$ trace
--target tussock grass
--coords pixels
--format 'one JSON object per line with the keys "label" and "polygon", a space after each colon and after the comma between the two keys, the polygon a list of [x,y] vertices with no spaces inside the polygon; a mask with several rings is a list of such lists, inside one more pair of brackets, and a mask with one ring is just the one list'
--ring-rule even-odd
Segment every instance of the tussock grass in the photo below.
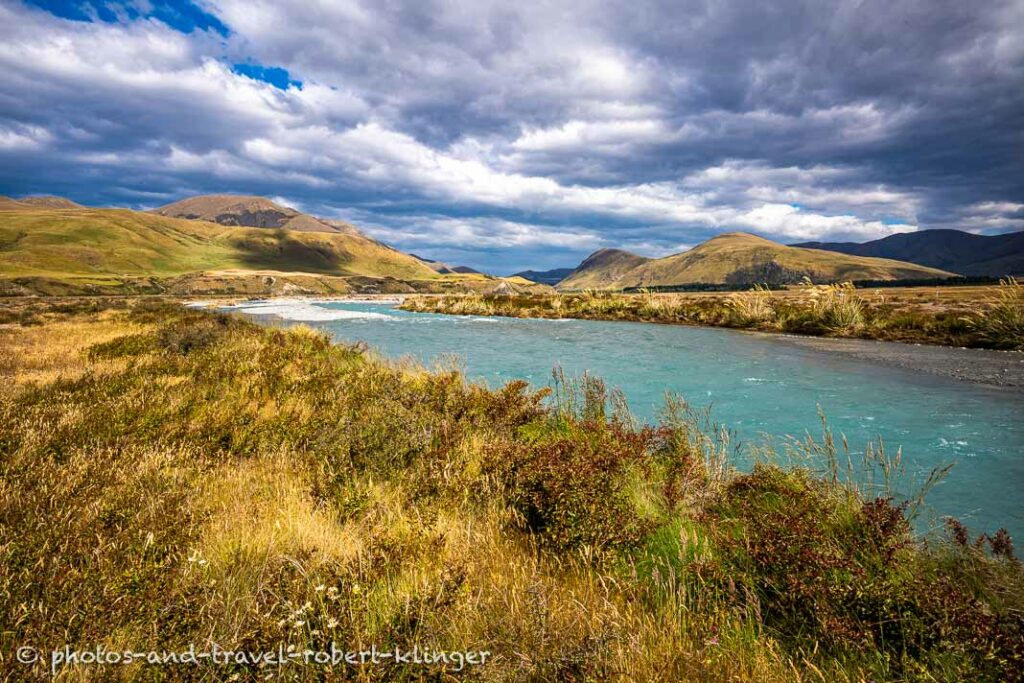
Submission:
{"label": "tussock grass", "polygon": [[834,337],[848,337],[1024,351],[1024,286],[1011,278],[1003,281],[992,296],[973,302],[958,302],[958,310],[948,310],[924,300],[914,303],[888,301],[882,292],[871,296],[854,288],[851,282],[818,286],[805,279],[796,296],[778,296],[767,287],[756,286],[749,292],[693,297],[645,292],[639,294],[587,291],[580,293],[517,296],[475,295],[416,296],[405,300],[402,309],[423,312],[468,315],[616,320],[711,326]]}
{"label": "tussock grass", "polygon": [[985,314],[968,319],[968,323],[972,329],[986,344],[995,348],[1018,349],[1024,345],[1024,286],[1011,277],[1000,281],[1000,288],[987,304]]}
{"label": "tussock grass", "polygon": [[[557,376],[553,397],[515,381],[496,391],[469,383],[454,369],[392,364],[305,328],[265,329],[234,318],[157,303],[138,303],[119,309],[58,312],[40,304],[32,312],[42,323],[4,328],[6,381],[0,390],[0,668],[8,681],[43,675],[9,656],[17,645],[163,649],[210,645],[261,650],[283,643],[299,648],[399,646],[493,652],[486,665],[459,674],[468,680],[706,680],[710,681],[1019,680],[1022,660],[1022,569],[1004,532],[976,538],[954,521],[948,538],[916,539],[906,519],[915,501],[838,476],[841,457],[832,437],[789,445],[797,457],[785,465],[765,447],[763,462],[746,474],[732,469],[729,436],[673,398],[658,425],[638,425],[619,396],[595,378]],[[278,670],[208,665],[186,670],[79,667],[64,672],[66,680],[269,679],[447,680],[455,674],[441,666],[389,665]],[[897,463],[878,457],[883,484]]]}

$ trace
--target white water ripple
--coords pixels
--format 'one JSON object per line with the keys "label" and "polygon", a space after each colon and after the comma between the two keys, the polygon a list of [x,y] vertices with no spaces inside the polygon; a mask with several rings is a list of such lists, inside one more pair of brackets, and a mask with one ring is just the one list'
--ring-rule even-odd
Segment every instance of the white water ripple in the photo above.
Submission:
{"label": "white water ripple", "polygon": [[319,322],[341,320],[385,320],[394,317],[386,314],[374,312],[324,308],[313,303],[304,301],[274,301],[239,304],[229,307],[233,310],[251,315],[262,315],[275,316],[285,320],[300,322]]}

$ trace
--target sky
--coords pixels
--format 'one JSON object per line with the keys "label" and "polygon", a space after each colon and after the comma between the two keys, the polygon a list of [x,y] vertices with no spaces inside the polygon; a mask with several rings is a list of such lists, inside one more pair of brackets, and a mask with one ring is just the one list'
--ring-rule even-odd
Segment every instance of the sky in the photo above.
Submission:
{"label": "sky", "polygon": [[720,232],[747,231],[786,243],[814,240],[862,241],[924,228],[955,228],[990,234],[1024,229],[1024,0],[721,1],[717,0],[415,1],[239,0],[76,2],[0,0],[0,194],[58,194],[88,205],[151,208],[197,193],[260,194],[314,215],[340,218],[405,251],[498,274],[575,265],[596,248],[617,247],[654,257],[682,251]]}

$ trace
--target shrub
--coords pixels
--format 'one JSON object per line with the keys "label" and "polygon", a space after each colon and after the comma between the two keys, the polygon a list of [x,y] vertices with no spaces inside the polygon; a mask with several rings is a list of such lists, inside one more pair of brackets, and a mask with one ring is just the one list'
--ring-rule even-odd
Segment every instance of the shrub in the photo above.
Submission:
{"label": "shrub", "polygon": [[135,357],[146,353],[156,348],[156,340],[153,335],[140,333],[122,336],[109,341],[93,345],[88,349],[87,354],[90,360],[108,360],[127,357]]}
{"label": "shrub", "polygon": [[880,652],[892,662],[895,672],[903,676],[915,671],[921,662],[955,653],[956,678],[968,676],[981,680],[1014,680],[1024,656],[1024,620],[1011,609],[993,610],[996,603],[978,594],[979,565],[1006,562],[1006,536],[998,534],[990,542],[994,558],[985,558],[976,546],[963,546],[967,533],[951,524],[959,551],[951,561],[962,569],[936,571],[926,556],[917,555],[903,505],[886,498],[862,501],[797,471],[785,471],[773,466],[758,465],[751,474],[737,477],[709,510],[714,519],[714,536],[721,564],[712,568],[710,575],[723,593],[750,609],[752,604],[765,627],[802,653],[810,650]]}
{"label": "shrub", "polygon": [[158,344],[167,351],[184,355],[207,348],[226,335],[230,330],[245,325],[241,320],[222,314],[194,314],[184,316],[183,318],[161,328],[158,334]]}
{"label": "shrub", "polygon": [[534,443],[506,442],[488,447],[486,470],[498,479],[509,502],[518,513],[522,527],[537,535],[543,545],[559,551],[587,548],[599,551],[635,547],[652,528],[651,523],[639,514],[631,498],[630,473],[646,465],[657,434],[650,428],[636,432],[615,423],[577,422],[572,418],[564,418],[565,422],[556,429],[566,435],[543,438]]}

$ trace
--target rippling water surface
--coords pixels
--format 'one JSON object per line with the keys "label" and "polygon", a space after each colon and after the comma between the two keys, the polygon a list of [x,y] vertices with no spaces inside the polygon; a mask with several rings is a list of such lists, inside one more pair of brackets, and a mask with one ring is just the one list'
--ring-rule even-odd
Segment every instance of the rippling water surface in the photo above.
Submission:
{"label": "rippling water surface", "polygon": [[635,414],[653,421],[668,392],[679,394],[696,406],[711,405],[714,419],[734,430],[740,441],[757,442],[765,436],[821,436],[817,408],[822,408],[835,432],[845,434],[852,450],[861,451],[869,440],[883,438],[888,451],[902,446],[907,472],[921,477],[937,464],[954,462],[953,472],[928,497],[934,513],[959,516],[973,527],[990,531],[1004,525],[1019,539],[1024,532],[1024,393],[985,387],[890,367],[821,350],[800,347],[781,339],[720,329],[595,321],[511,319],[410,313],[377,304],[270,302],[240,307],[241,311],[324,328],[340,341],[364,341],[391,357],[410,355],[429,365],[444,356],[457,356],[468,375],[495,385],[521,377],[540,387],[549,384],[554,365],[576,375],[588,370],[624,392]]}

